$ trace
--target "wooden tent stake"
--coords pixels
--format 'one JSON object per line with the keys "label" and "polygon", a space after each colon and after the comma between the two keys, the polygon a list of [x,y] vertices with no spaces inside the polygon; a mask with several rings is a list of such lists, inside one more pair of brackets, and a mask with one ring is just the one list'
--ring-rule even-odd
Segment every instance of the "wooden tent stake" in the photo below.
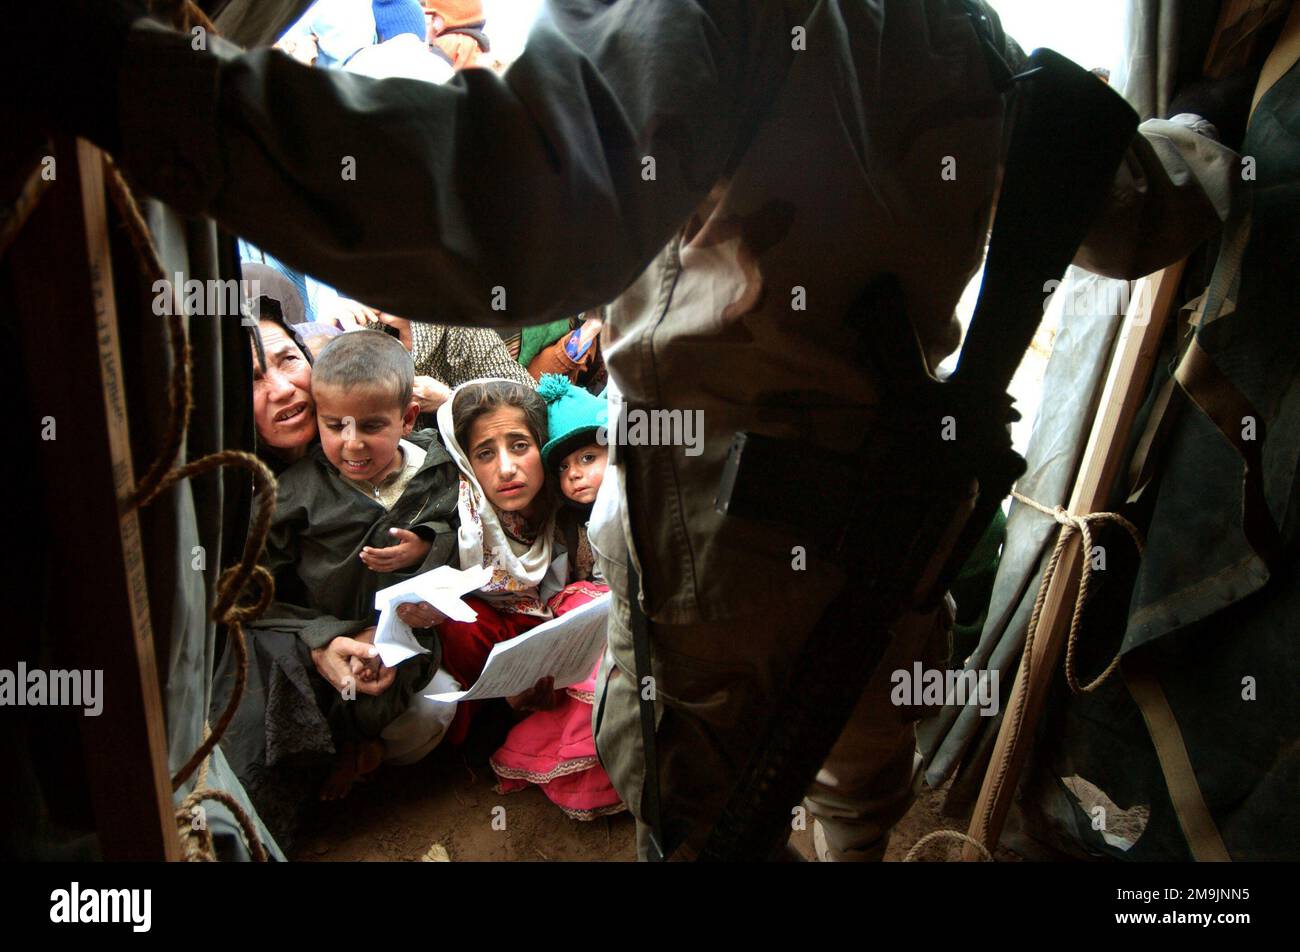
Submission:
{"label": "wooden tent stake", "polygon": [[50,528],[58,553],[58,572],[69,588],[68,596],[51,600],[47,624],[57,633],[62,664],[103,672],[103,711],[98,717],[79,717],[92,805],[104,859],[181,859],[167,766],[165,719],[151,621],[138,515],[123,504],[135,484],[113,285],[101,152],[88,142],[63,138],[56,143],[57,175],[15,238],[4,263],[12,272],[19,314],[16,331],[23,347],[31,405],[57,422],[57,438],[44,443],[39,463],[43,511],[56,515]]}
{"label": "wooden tent stake", "polygon": [[[1145,396],[1186,262],[1180,262],[1137,281],[1111,365],[1093,426],[1067,510],[1077,516],[1102,511],[1108,506],[1112,491],[1126,461],[1124,455],[1136,415]],[[968,835],[991,849],[999,840],[1070,625],[1083,559],[1078,533],[1067,543],[1047,593],[1031,654],[1017,677],[974,811]],[[975,861],[982,856],[970,843],[963,851],[962,860]],[[1024,709],[1017,725],[1013,716],[1024,693]],[[1005,769],[1001,784],[996,780]]]}

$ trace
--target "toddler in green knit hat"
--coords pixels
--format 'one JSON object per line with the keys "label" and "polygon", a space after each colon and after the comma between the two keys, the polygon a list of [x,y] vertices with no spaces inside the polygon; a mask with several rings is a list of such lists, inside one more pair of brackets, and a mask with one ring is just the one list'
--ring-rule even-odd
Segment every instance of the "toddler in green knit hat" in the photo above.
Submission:
{"label": "toddler in green knit hat", "polygon": [[548,433],[550,438],[541,451],[544,464],[558,475],[560,490],[570,505],[588,517],[602,481],[608,457],[607,446],[598,441],[597,434],[608,422],[607,402],[572,384],[567,377],[556,374],[543,374],[537,390],[548,405]]}

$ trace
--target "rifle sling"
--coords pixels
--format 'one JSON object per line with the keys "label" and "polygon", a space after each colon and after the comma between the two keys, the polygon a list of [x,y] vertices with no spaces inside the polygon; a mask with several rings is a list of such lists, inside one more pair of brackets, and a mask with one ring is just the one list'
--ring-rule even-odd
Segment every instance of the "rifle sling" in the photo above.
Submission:
{"label": "rifle sling", "polygon": [[654,698],[655,694],[649,634],[649,622],[640,604],[640,580],[630,554],[627,565],[630,626],[633,640],[636,683],[645,765],[641,809],[643,820],[649,829],[649,844],[646,852],[648,861],[659,862],[665,860],[668,854],[664,844],[656,738],[657,722]]}

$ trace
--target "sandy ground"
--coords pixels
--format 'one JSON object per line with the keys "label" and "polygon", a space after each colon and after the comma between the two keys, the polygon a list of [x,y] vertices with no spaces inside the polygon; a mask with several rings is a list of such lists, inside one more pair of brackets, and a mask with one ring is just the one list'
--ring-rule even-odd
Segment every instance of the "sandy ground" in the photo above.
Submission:
{"label": "sandy ground", "polygon": [[[476,724],[475,735],[463,750],[437,749],[421,763],[407,767],[380,768],[368,781],[356,785],[346,801],[322,804],[314,823],[306,829],[292,858],[299,861],[420,861],[436,844],[444,848],[450,861],[635,861],[635,823],[627,812],[586,822],[570,820],[535,787],[506,796],[493,791],[495,778],[486,760],[505,730],[504,724]],[[900,861],[916,841],[931,830],[953,828],[953,821],[939,814],[942,793],[926,790],[897,828],[885,859]],[[806,859],[814,858],[810,822],[807,830],[794,832],[791,843]],[[941,860],[948,851],[940,844],[925,850],[925,859]],[[1015,854],[999,849],[998,860],[1015,860]]]}

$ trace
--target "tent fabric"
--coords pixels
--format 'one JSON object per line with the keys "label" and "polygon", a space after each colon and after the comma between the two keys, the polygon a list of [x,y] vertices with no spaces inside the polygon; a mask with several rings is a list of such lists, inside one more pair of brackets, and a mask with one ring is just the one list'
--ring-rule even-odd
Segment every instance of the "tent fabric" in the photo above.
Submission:
{"label": "tent fabric", "polygon": [[1188,4],[1178,0],[1129,0],[1123,35],[1124,58],[1112,76],[1112,84],[1120,90],[1142,119],[1169,116],[1172,98],[1184,84],[1199,77],[1205,50],[1214,32],[1219,4]]}
{"label": "tent fabric", "polygon": [[[215,473],[184,481],[141,512],[141,527],[150,584],[150,604],[156,638],[169,638],[164,701],[167,713],[168,771],[174,773],[200,744],[209,707],[218,632],[209,614],[221,570],[239,556],[247,523],[249,476],[242,470],[230,475]],[[251,416],[247,408],[250,385],[247,338],[237,315],[188,319],[192,355],[194,408],[181,463],[224,448],[251,448]],[[137,340],[136,353],[123,355],[127,380],[137,383],[128,389],[137,472],[152,458],[168,424],[166,390],[171,361],[162,321],[143,321],[136,335],[123,334],[123,341]],[[187,279],[208,280],[233,272],[229,243],[220,241],[210,223],[184,220],[152,200],[143,206],[167,274],[184,273]],[[203,806],[220,853],[243,858],[245,845],[226,807],[211,800]],[[257,817],[218,746],[211,758],[205,784],[229,792]],[[145,287],[134,298],[123,295],[120,310],[149,314]],[[258,821],[261,838],[272,855],[283,858],[268,831]],[[174,794],[178,803],[196,787],[197,774]]]}
{"label": "tent fabric", "polygon": [[[938,788],[960,771],[947,808],[956,813],[974,796],[1009,698],[1043,571],[1060,528],[1054,521],[1017,502],[1011,502],[1002,554],[980,642],[969,659],[953,659],[968,669],[998,670],[1004,704],[997,716],[983,716],[976,704],[944,706],[935,716],[918,725],[918,747],[924,763],[926,784]],[[1044,380],[1042,398],[1026,456],[1027,470],[1015,487],[1023,494],[1046,505],[1067,504],[1091,427],[1124,309],[1113,304],[1129,300],[1124,285],[1073,266],[1063,278],[1060,307],[1070,307],[1061,322]],[[1178,80],[1194,57],[1185,52],[1198,41],[1204,49],[1204,32],[1214,26],[1214,9],[1191,13],[1173,0],[1130,0],[1125,26],[1125,49],[1130,51],[1112,81],[1145,121],[1165,115]]]}
{"label": "tent fabric", "polygon": [[[1070,302],[1093,302],[1089,312],[1069,314],[1061,323],[1044,379],[1043,396],[1026,456],[1027,470],[1016,485],[1020,493],[1045,504],[1066,504],[1097,405],[1116,334],[1122,318],[1109,303],[1116,300],[1113,281],[1072,267],[1065,276],[1059,308]],[[1007,521],[1005,542],[980,642],[968,659],[954,659],[970,670],[997,669],[1004,699],[1009,695],[1044,566],[1059,531],[1057,522],[1014,500]],[[976,697],[965,706],[945,705],[936,716],[918,724],[918,743],[925,765],[925,781],[935,789],[948,780],[966,754],[967,748],[980,730],[995,732],[1002,718],[982,716]]]}
{"label": "tent fabric", "polygon": [[[1295,335],[1299,280],[1292,265],[1300,256],[1300,165],[1293,146],[1300,129],[1300,68],[1294,67],[1261,102],[1242,151],[1257,161],[1258,179],[1239,193],[1233,216],[1250,211],[1253,223],[1234,307],[1196,328],[1196,342],[1230,386],[1255,409],[1266,513],[1280,531],[1280,545],[1272,552],[1256,551],[1243,524],[1244,460],[1205,413],[1176,392],[1178,409],[1153,482],[1132,514],[1145,526],[1146,550],[1141,562],[1119,566],[1087,612],[1081,643],[1095,646],[1082,669],[1094,672],[1117,647],[1127,656],[1140,652],[1143,665],[1154,673],[1177,719],[1198,785],[1230,856],[1236,860],[1289,858],[1300,835],[1293,807],[1300,767],[1300,704],[1289,684],[1300,664],[1293,620],[1300,609],[1300,485],[1300,346]],[[1187,860],[1191,856],[1139,709],[1118,677],[1092,695],[1069,695],[1059,676],[1034,742],[1036,763],[1019,800],[1036,833],[1069,852],[1134,860]],[[952,735],[930,761],[930,783],[942,780],[959,751]],[[1171,372],[1167,366],[1151,382],[1147,410]],[[964,750],[984,752],[991,741],[991,728]],[[1111,821],[1096,829],[1097,808]]]}
{"label": "tent fabric", "polygon": [[214,23],[223,37],[246,47],[268,46],[274,44],[311,6],[314,0],[231,0],[225,3],[200,3],[210,13],[219,6]]}
{"label": "tent fabric", "polygon": [[[168,771],[176,771],[201,743],[211,696],[214,660],[221,638],[209,614],[221,569],[238,558],[246,528],[250,488],[246,472],[209,474],[182,482],[141,512],[141,532],[147,560],[155,638],[168,640],[164,701],[167,714]],[[251,378],[247,339],[238,315],[188,319],[192,355],[194,408],[181,463],[224,448],[252,449],[253,441],[250,406]],[[139,326],[122,335],[130,411],[137,473],[152,459],[167,425],[166,391],[171,362],[163,322],[133,316],[148,314],[152,291],[146,283],[133,297],[121,284],[127,267],[118,267],[120,320],[140,320]],[[212,221],[184,219],[158,202],[139,198],[168,277],[180,271],[187,280],[230,279],[236,274],[232,240],[219,235]],[[223,8],[215,24],[222,34],[244,46],[270,42],[309,5],[296,0],[233,0]],[[205,785],[230,793],[252,817],[264,846],[275,860],[285,857],[260,819],[218,745],[210,756]],[[209,800],[203,805],[219,858],[244,860],[250,858],[238,826],[224,804]],[[177,804],[195,788],[197,773],[174,794]],[[202,547],[202,563],[196,563],[197,547]]]}
{"label": "tent fabric", "polygon": [[1125,57],[1112,79],[1142,119],[1168,115],[1169,104],[1176,91],[1179,65],[1178,38],[1182,31],[1187,6],[1177,0],[1131,0],[1125,21],[1124,42]]}
{"label": "tent fabric", "polygon": [[[1260,102],[1242,150],[1257,160],[1258,178],[1238,199],[1250,212],[1253,225],[1243,261],[1235,311],[1199,325],[1195,339],[1226,380],[1257,411],[1255,438],[1261,442],[1262,486],[1267,513],[1281,533],[1275,552],[1257,552],[1243,525],[1243,460],[1199,407],[1184,403],[1165,451],[1147,537],[1147,552],[1138,567],[1122,645],[1125,655],[1138,653],[1156,674],[1177,719],[1204,798],[1233,859],[1292,859],[1300,828],[1293,806],[1300,766],[1300,704],[1292,685],[1300,660],[1293,624],[1300,606],[1300,348],[1295,332],[1300,286],[1293,262],[1300,259],[1300,160],[1293,145],[1300,134],[1300,66],[1294,66]],[[1099,788],[1145,776],[1152,814],[1170,812],[1149,746],[1129,716],[1100,720],[1086,736],[1064,734],[1043,753],[1054,774],[1086,747],[1097,760],[1090,778]],[[1188,852],[1179,829],[1166,826],[1149,829],[1130,851],[1133,858],[1184,859]],[[1117,691],[1109,699],[1060,698],[1062,718],[1095,718],[1098,705],[1131,706]],[[1068,812],[1059,795],[1046,803],[1046,813],[1058,818]],[[1136,755],[1124,759],[1114,754],[1127,747]]]}

